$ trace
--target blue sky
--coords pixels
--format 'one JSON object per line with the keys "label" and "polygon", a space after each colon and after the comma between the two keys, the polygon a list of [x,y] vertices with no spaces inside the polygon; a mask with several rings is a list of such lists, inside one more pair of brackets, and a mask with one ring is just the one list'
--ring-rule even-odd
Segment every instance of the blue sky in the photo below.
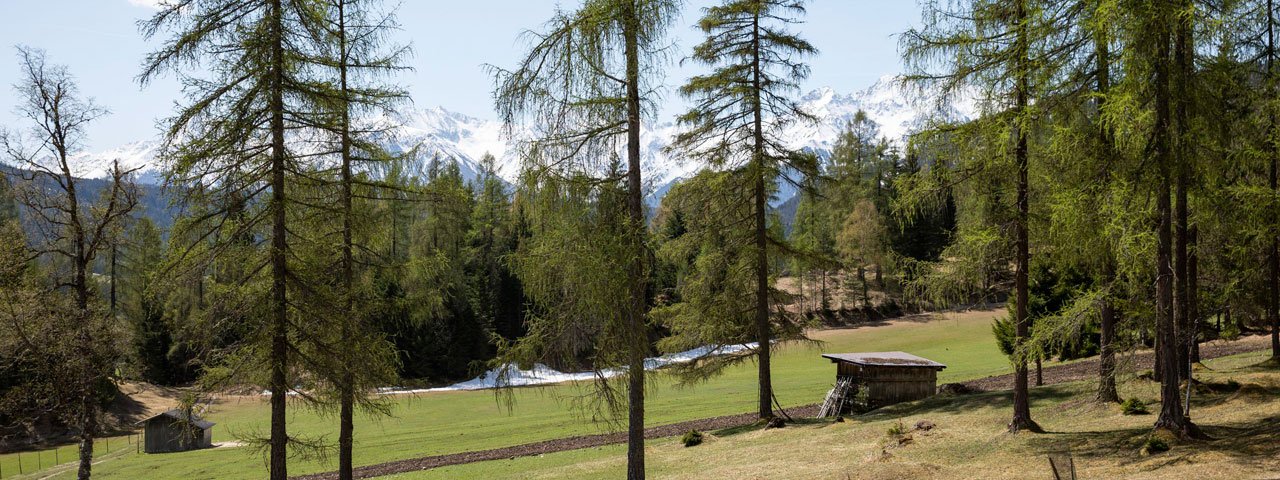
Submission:
{"label": "blue sky", "polygon": [[[182,94],[176,81],[165,77],[142,89],[135,81],[142,59],[156,44],[142,39],[135,24],[156,11],[147,4],[157,0],[3,0],[0,17],[0,85],[9,86],[17,82],[19,71],[13,46],[20,44],[45,49],[53,62],[66,65],[77,78],[82,92],[113,112],[90,128],[86,144],[93,151],[157,136],[156,120],[171,115]],[[471,0],[467,1],[403,0],[397,15],[403,29],[396,35],[402,43],[412,43],[415,53],[410,63],[417,70],[402,75],[399,82],[410,90],[416,108],[436,106],[482,118],[494,118],[490,94],[492,82],[482,65],[513,66],[524,47],[519,40],[521,31],[539,28],[559,4],[570,7],[577,2],[545,0]],[[813,72],[804,90],[827,85],[845,94],[868,86],[882,75],[901,72],[896,35],[919,22],[919,8],[914,0],[811,0],[806,23],[795,28],[821,51],[809,61]],[[715,0],[686,0],[683,14],[673,32],[678,52],[686,52],[701,39],[694,27],[701,9]],[[682,108],[673,88],[698,71],[694,66],[672,66],[667,70],[667,92],[662,115],[669,118]],[[17,100],[12,88],[0,88],[0,123],[9,128],[21,127],[12,111]]]}

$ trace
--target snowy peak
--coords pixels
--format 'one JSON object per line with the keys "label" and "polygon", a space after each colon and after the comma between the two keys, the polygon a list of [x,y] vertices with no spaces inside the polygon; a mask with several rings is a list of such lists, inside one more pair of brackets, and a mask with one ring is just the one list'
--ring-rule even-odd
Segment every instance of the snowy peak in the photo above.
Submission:
{"label": "snowy peak", "polygon": [[74,175],[86,178],[110,178],[114,163],[118,161],[121,168],[125,170],[136,170],[136,177],[139,182],[150,184],[160,184],[163,179],[161,169],[157,168],[156,160],[161,146],[159,142],[152,140],[146,140],[129,143],[107,151],[88,153],[81,153],[73,156],[69,159]]}
{"label": "snowy peak", "polygon": [[[977,110],[973,101],[958,101],[944,111],[935,111],[936,102],[915,98],[895,75],[885,75],[868,87],[843,94],[830,87],[816,88],[799,98],[801,107],[819,119],[817,125],[793,124],[782,133],[792,148],[809,150],[827,158],[844,126],[861,110],[880,126],[880,134],[891,142],[902,143],[908,135],[926,126],[930,118],[942,117],[951,120],[962,120],[975,117]],[[418,161],[410,167],[422,175],[435,162],[456,161],[465,179],[473,182],[482,172],[481,158],[487,153],[494,155],[496,174],[508,182],[514,182],[520,173],[520,160],[501,123],[452,111],[439,106],[422,109],[406,109],[399,113],[370,119],[372,123],[385,131],[380,142],[391,151],[406,152],[416,149]],[[642,167],[650,202],[655,205],[675,182],[694,175],[701,166],[666,152],[666,148],[678,131],[678,127],[669,121],[649,124],[642,134]],[[111,160],[119,159],[125,168],[140,167],[138,179],[146,183],[159,183],[162,178],[156,159],[160,144],[154,140],[128,143],[115,149],[77,156],[83,175],[92,178],[108,177]],[[784,186],[774,204],[785,202],[796,193]]]}

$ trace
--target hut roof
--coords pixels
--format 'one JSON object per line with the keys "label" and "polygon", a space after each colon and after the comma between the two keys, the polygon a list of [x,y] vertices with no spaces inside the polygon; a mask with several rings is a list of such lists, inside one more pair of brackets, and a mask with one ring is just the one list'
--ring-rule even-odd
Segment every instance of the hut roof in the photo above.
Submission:
{"label": "hut roof", "polygon": [[822,356],[836,362],[844,362],[867,366],[910,367],[928,367],[940,370],[946,368],[946,365],[914,355],[899,351],[890,352],[835,353],[831,354],[822,354]]}
{"label": "hut roof", "polygon": [[173,409],[154,415],[138,422],[139,424],[147,422],[160,417],[167,417],[181,421],[187,422],[203,430],[213,427],[215,423],[204,420],[197,415],[189,414],[186,410],[178,409]]}

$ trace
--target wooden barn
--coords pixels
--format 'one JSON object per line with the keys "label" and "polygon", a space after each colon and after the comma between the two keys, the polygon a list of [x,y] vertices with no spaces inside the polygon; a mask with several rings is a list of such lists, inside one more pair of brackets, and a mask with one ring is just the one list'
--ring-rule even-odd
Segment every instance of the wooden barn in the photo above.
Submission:
{"label": "wooden barn", "polygon": [[180,409],[172,409],[156,415],[139,422],[145,424],[144,451],[149,453],[179,452],[212,447],[212,427],[216,424],[204,420],[197,416]]}
{"label": "wooden barn", "polygon": [[827,354],[821,355],[837,365],[836,384],[824,403],[819,416],[835,416],[851,411],[865,411],[897,403],[930,397],[936,393],[937,372],[945,368],[944,364],[899,351],[889,352],[878,352]]}

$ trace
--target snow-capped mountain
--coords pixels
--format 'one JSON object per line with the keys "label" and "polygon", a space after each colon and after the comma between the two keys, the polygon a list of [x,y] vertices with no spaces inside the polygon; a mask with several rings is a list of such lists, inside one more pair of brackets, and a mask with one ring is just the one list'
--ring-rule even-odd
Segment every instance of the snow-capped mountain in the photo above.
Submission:
{"label": "snow-capped mountain", "polygon": [[[958,102],[944,111],[934,111],[932,102],[911,97],[892,76],[884,76],[868,88],[843,95],[828,86],[817,89],[801,97],[801,106],[821,121],[815,125],[798,124],[790,126],[784,134],[793,148],[808,149],[824,156],[830,152],[841,129],[861,110],[880,125],[881,135],[894,142],[902,142],[908,134],[918,130],[931,118],[942,117],[952,120],[972,119],[977,110],[973,101]],[[520,171],[519,160],[500,123],[436,107],[403,112],[394,116],[375,119],[392,127],[383,140],[392,151],[408,151],[417,147],[421,161],[416,168],[423,172],[433,161],[457,161],[465,179],[474,181],[482,170],[480,160],[485,153],[494,155],[497,174],[508,182],[514,182]],[[642,135],[642,168],[651,203],[656,204],[675,182],[693,175],[701,166],[667,154],[664,150],[679,128],[670,121],[651,125]],[[140,167],[138,177],[141,182],[158,183],[162,177],[155,159],[159,146],[156,141],[139,141],[110,150],[81,155],[78,159],[83,175],[92,178],[106,176],[113,159],[119,159],[124,168]],[[773,203],[778,205],[791,198],[796,192],[784,186]]]}

